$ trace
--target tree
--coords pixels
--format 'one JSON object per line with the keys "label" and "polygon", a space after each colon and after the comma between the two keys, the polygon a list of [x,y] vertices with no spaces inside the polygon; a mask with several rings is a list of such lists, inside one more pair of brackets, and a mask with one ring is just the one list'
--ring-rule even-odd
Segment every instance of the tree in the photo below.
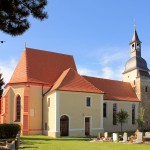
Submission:
{"label": "tree", "polygon": [[3,82],[2,74],[0,74],[0,99],[1,99],[3,91],[2,85],[3,87],[4,84],[4,80]]}
{"label": "tree", "polygon": [[2,79],[2,74],[0,74],[0,114],[1,112],[1,99],[3,91],[3,88],[2,88],[4,84],[3,77]]}
{"label": "tree", "polygon": [[142,128],[144,124],[145,123],[144,118],[145,109],[142,107],[141,107],[139,112],[138,119],[136,119],[137,125],[138,123],[138,128],[141,129],[142,129]]}
{"label": "tree", "polygon": [[122,129],[123,123],[126,123],[128,119],[129,116],[127,111],[126,111],[122,109],[120,110],[122,111],[120,111],[116,114],[117,122],[118,123],[122,124],[121,125],[121,131],[122,133]]}
{"label": "tree", "polygon": [[34,18],[42,20],[48,17],[47,14],[48,13],[44,11],[44,9],[47,4],[47,0],[0,0],[0,30],[2,30],[4,32],[13,36],[21,35],[22,34],[27,30],[29,29],[30,25],[29,21],[27,19],[30,15],[31,14]]}

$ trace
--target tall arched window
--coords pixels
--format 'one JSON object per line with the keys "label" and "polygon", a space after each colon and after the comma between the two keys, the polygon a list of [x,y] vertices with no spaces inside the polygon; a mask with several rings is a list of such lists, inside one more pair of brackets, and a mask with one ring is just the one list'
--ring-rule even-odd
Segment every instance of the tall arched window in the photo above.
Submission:
{"label": "tall arched window", "polygon": [[20,122],[21,118],[21,98],[18,94],[16,101],[16,121],[19,122]]}
{"label": "tall arched window", "polygon": [[117,104],[115,102],[113,105],[113,125],[117,125]]}
{"label": "tall arched window", "polygon": [[135,124],[135,104],[132,104],[132,124]]}

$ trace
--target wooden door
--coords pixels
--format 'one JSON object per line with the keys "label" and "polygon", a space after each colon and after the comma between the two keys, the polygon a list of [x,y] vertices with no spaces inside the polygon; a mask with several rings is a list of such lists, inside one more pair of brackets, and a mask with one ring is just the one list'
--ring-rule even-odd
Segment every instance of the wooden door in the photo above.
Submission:
{"label": "wooden door", "polygon": [[85,135],[88,136],[90,135],[90,119],[91,118],[87,117],[85,119]]}
{"label": "wooden door", "polygon": [[63,115],[60,119],[60,136],[68,136],[69,134],[69,118],[68,117],[64,115],[64,117]]}

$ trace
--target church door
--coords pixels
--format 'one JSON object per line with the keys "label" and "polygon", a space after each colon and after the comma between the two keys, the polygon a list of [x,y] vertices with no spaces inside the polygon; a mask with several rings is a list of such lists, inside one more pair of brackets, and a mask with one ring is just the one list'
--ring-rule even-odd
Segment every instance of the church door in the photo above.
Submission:
{"label": "church door", "polygon": [[85,119],[85,135],[88,136],[90,135],[90,119],[91,118],[87,117]]}
{"label": "church door", "polygon": [[60,121],[60,136],[68,136],[69,134],[69,118],[68,117],[64,115],[65,116],[61,116]]}

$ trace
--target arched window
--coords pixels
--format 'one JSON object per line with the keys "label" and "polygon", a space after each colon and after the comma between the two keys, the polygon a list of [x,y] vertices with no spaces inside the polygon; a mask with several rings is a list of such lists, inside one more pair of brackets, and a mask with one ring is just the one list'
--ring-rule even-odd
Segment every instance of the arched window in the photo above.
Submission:
{"label": "arched window", "polygon": [[148,92],[148,86],[145,86],[145,92]]}
{"label": "arched window", "polygon": [[113,105],[113,125],[117,125],[117,104],[115,102]]}
{"label": "arched window", "polygon": [[135,104],[132,104],[132,124],[135,124]]}
{"label": "arched window", "polygon": [[21,97],[18,95],[16,99],[16,121],[19,122],[20,122],[21,118]]}
{"label": "arched window", "polygon": [[103,103],[103,117],[106,118],[107,116],[107,104],[105,103]]}

